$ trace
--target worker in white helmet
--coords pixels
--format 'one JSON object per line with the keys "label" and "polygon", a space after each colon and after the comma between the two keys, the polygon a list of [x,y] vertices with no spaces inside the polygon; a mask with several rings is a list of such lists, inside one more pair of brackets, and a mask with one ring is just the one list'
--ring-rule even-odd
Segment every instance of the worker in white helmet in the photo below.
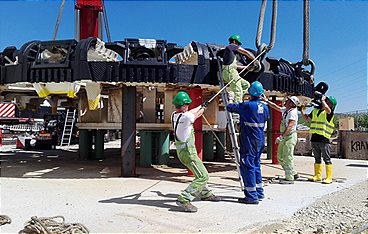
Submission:
{"label": "worker in white helmet", "polygon": [[293,184],[295,179],[299,177],[297,173],[294,168],[293,158],[294,150],[295,146],[297,142],[297,133],[296,128],[298,121],[298,113],[297,106],[299,103],[299,99],[295,96],[290,96],[292,97],[287,97],[283,107],[281,107],[274,103],[269,101],[266,97],[262,99],[272,108],[281,112],[282,114],[282,120],[280,128],[280,136],[278,136],[275,143],[278,144],[277,158],[280,164],[285,172],[285,179],[280,180],[280,184]]}

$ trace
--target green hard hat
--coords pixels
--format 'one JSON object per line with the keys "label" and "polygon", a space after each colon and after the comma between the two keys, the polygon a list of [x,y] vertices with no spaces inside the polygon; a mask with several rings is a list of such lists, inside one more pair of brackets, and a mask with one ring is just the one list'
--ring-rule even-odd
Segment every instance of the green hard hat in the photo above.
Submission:
{"label": "green hard hat", "polygon": [[187,93],[183,91],[179,91],[176,96],[175,96],[173,100],[173,104],[177,107],[179,107],[185,104],[190,104],[192,101]]}
{"label": "green hard hat", "polygon": [[328,97],[328,98],[332,105],[332,109],[334,109],[336,107],[337,103],[337,101],[335,97],[331,96]]}
{"label": "green hard hat", "polygon": [[232,40],[236,40],[239,44],[239,45],[243,44],[241,42],[240,36],[236,34],[232,35],[231,35],[228,40],[229,40],[230,43]]}

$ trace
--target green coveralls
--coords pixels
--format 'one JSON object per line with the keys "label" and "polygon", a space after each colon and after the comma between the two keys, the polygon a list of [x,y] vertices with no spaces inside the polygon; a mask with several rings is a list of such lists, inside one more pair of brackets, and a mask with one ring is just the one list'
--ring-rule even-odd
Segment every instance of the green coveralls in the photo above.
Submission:
{"label": "green coveralls", "polygon": [[250,85],[250,83],[242,78],[240,76],[237,70],[236,56],[233,61],[230,65],[223,65],[222,67],[222,71],[223,81],[226,83],[230,82],[231,80],[235,78],[235,80],[229,85],[230,89],[234,92],[234,101],[239,103],[243,101],[243,97],[244,95],[247,91]]}
{"label": "green coveralls", "polygon": [[213,192],[208,189],[207,184],[209,177],[208,173],[204,165],[197,155],[197,153],[194,142],[194,132],[193,130],[189,138],[186,142],[175,140],[176,149],[179,160],[194,174],[195,178],[191,183],[178,197],[178,201],[185,203],[185,202],[189,202],[193,200],[197,197],[206,198],[211,196]]}
{"label": "green coveralls", "polygon": [[[296,131],[292,131],[285,136],[279,144],[278,146],[277,157],[280,164],[284,170],[285,172],[285,179],[288,180],[294,180],[294,175],[298,173],[294,169],[293,157],[294,151],[295,146],[297,142],[297,133]],[[284,132],[286,128],[285,125],[285,120],[283,119],[281,123],[280,130],[282,132]]]}

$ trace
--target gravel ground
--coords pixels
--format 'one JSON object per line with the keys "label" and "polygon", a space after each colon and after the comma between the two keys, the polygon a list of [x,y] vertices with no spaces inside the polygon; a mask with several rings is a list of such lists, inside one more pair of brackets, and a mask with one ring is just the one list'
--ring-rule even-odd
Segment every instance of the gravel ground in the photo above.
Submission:
{"label": "gravel ground", "polygon": [[368,233],[368,180],[348,188],[331,194],[330,194],[321,198],[311,205],[296,212],[291,218],[265,225],[263,227],[252,229],[251,233],[312,233],[316,234],[325,233]]}

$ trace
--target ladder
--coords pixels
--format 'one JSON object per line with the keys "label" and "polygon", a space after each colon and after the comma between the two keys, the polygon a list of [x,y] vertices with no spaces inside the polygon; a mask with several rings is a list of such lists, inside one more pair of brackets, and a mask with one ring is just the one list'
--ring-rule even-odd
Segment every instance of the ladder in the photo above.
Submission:
{"label": "ladder", "polygon": [[218,68],[219,70],[218,75],[218,79],[220,87],[222,89],[221,95],[223,102],[225,106],[225,112],[227,120],[228,125],[229,134],[231,141],[232,149],[234,154],[235,162],[238,174],[241,190],[244,191],[244,184],[241,177],[239,165],[240,165],[240,155],[238,142],[237,137],[237,135],[234,123],[234,117],[239,119],[238,114],[234,114],[228,111],[227,110],[226,106],[228,105],[228,101],[229,99],[228,94],[225,87],[224,90],[223,87],[225,86],[222,77],[222,69],[219,58],[216,57],[211,47],[209,46],[211,52],[213,56],[217,61]]}
{"label": "ladder", "polygon": [[60,146],[70,146],[71,136],[72,138],[72,133],[75,121],[76,109],[73,110],[67,109],[63,131],[61,141]]}

